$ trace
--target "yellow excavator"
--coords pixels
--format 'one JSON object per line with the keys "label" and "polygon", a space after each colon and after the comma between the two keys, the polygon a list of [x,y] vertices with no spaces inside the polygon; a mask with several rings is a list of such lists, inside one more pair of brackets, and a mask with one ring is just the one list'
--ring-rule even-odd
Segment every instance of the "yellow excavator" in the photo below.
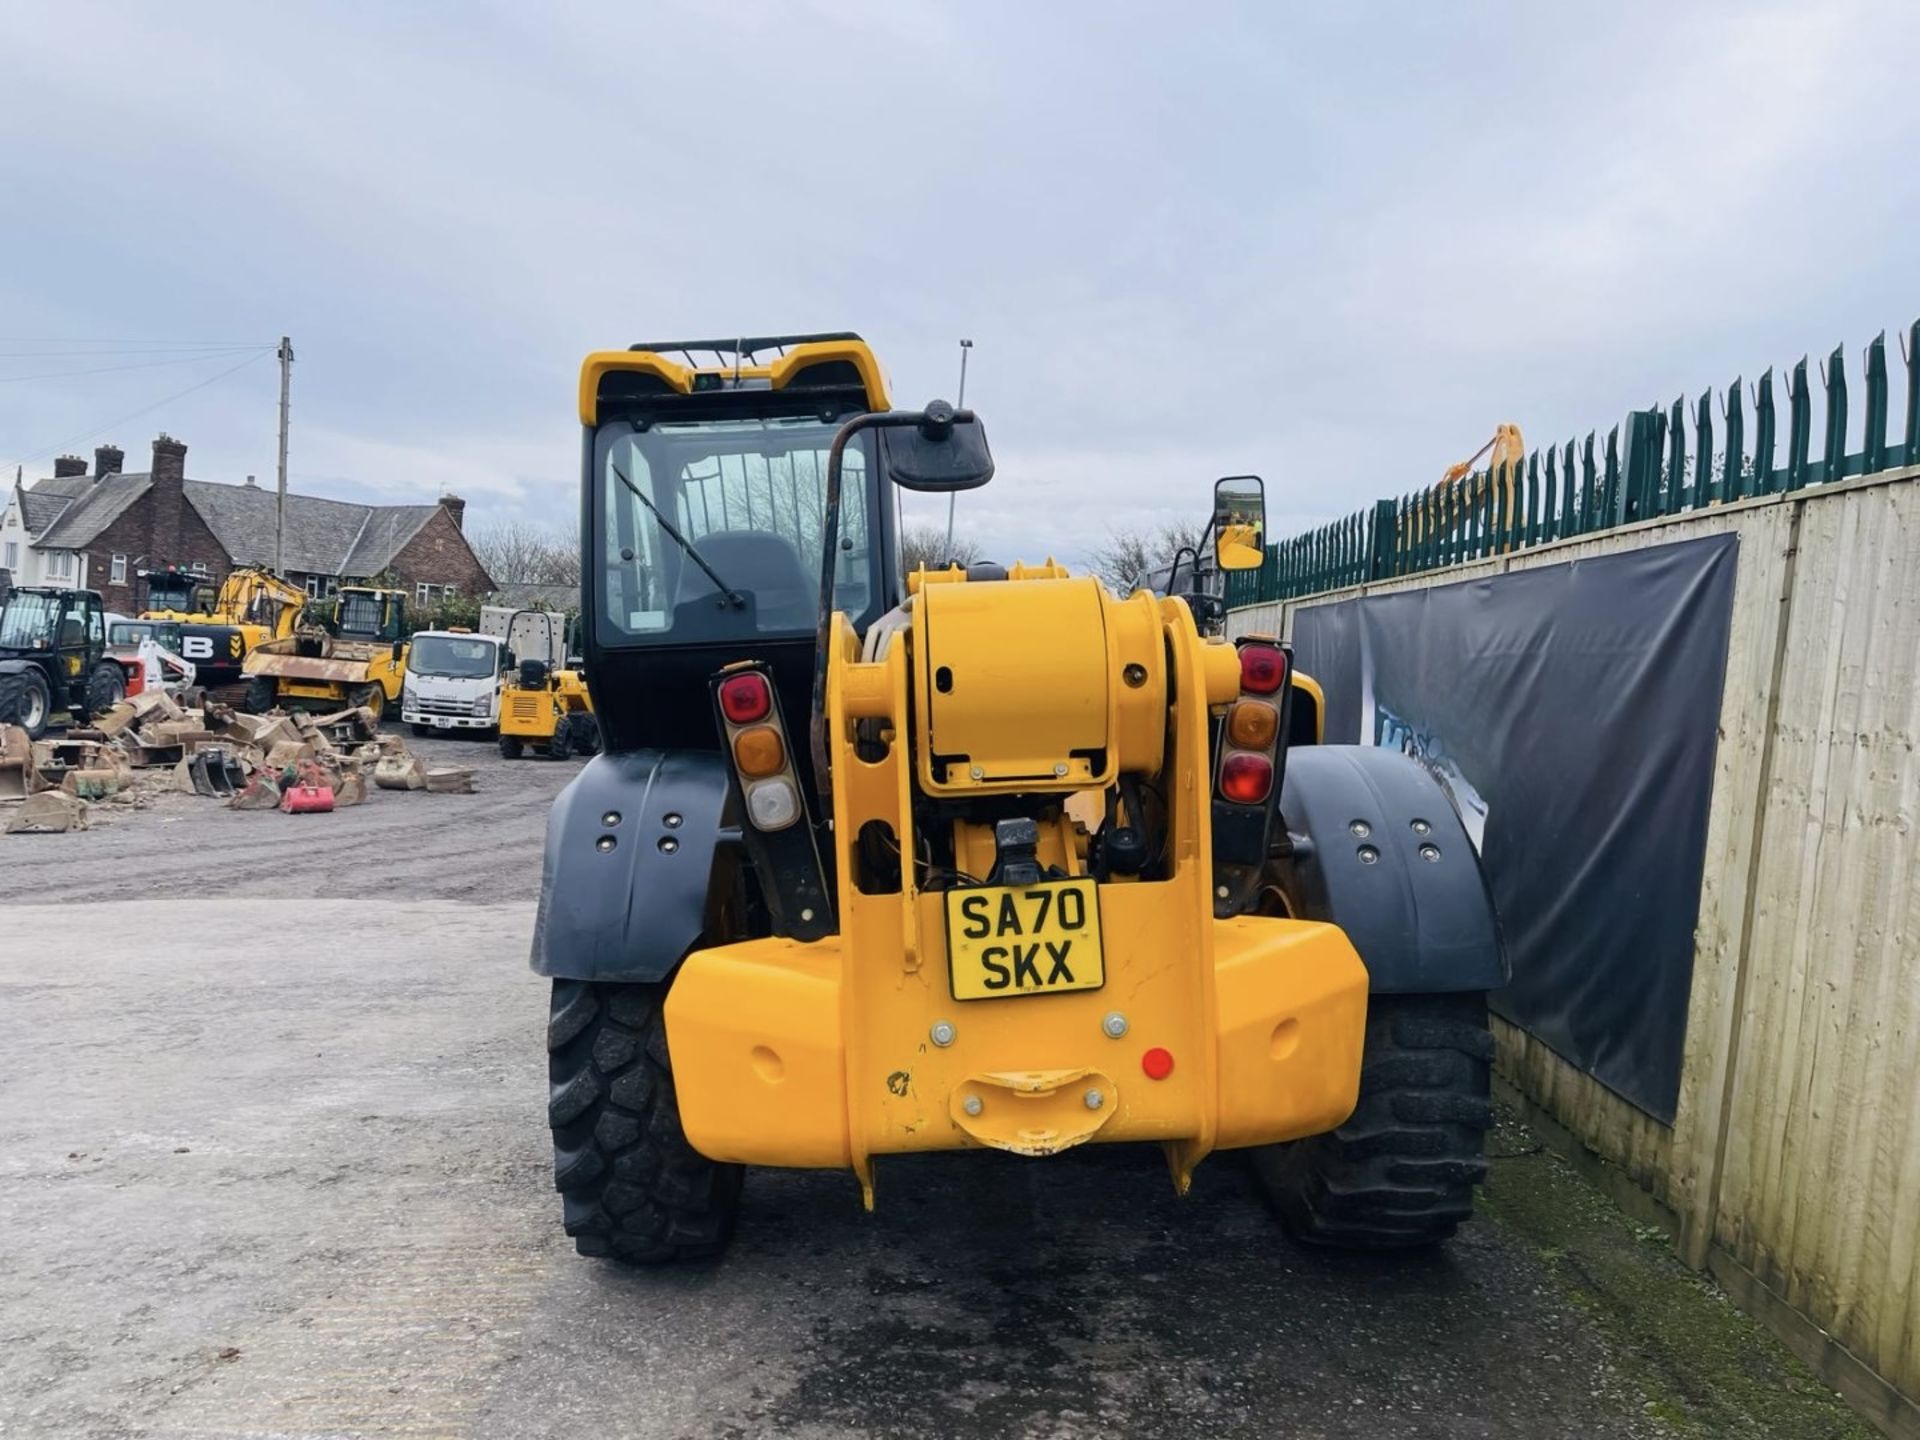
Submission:
{"label": "yellow excavator", "polygon": [[[1441,481],[1426,492],[1413,519],[1413,531],[1407,543],[1417,543],[1434,531],[1450,525],[1458,525],[1462,516],[1472,513],[1471,507],[1486,497],[1488,487],[1494,487],[1507,515],[1513,515],[1524,456],[1524,440],[1520,427],[1511,421],[1497,424],[1494,435],[1469,458],[1448,466]],[[1485,470],[1477,474],[1473,468],[1485,459]]]}
{"label": "yellow excavator", "polygon": [[216,589],[210,577],[173,568],[142,572],[147,589],[147,605],[137,618],[177,624],[181,657],[194,663],[200,683],[213,688],[241,680],[245,658],[261,643],[290,636],[307,598],[301,589],[262,566],[243,566],[232,570]]}

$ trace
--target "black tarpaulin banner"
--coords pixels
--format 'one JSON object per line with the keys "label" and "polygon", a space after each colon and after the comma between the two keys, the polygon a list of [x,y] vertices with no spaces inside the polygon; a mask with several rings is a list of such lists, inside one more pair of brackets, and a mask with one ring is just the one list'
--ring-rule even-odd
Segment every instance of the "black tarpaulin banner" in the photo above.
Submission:
{"label": "black tarpaulin banner", "polygon": [[1671,1124],[1679,1089],[1738,542],[1723,535],[1302,609],[1293,618],[1297,664],[1326,688],[1326,741],[1390,746],[1418,757],[1447,787],[1482,853],[1513,962],[1513,983],[1493,997],[1494,1009],[1643,1110]]}

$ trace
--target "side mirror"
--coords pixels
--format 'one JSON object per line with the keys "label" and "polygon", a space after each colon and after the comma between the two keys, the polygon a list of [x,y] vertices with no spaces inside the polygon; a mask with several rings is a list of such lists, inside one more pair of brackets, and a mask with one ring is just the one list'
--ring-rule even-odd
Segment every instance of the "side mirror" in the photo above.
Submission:
{"label": "side mirror", "polygon": [[1258,476],[1233,476],[1216,481],[1213,525],[1216,561],[1221,571],[1235,571],[1258,568],[1264,562],[1264,485]]}
{"label": "side mirror", "polygon": [[889,479],[900,488],[922,492],[951,492],[981,487],[993,477],[994,465],[981,422],[969,411],[956,411],[946,401],[930,401],[918,422],[889,426],[878,431],[881,462]]}

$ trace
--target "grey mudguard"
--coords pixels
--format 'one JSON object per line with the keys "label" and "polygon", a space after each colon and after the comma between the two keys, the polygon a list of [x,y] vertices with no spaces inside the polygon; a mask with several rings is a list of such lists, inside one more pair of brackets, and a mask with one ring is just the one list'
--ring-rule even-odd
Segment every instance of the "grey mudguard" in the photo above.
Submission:
{"label": "grey mudguard", "polygon": [[1289,749],[1281,799],[1282,815],[1294,854],[1272,859],[1268,873],[1298,918],[1330,921],[1345,930],[1369,971],[1371,989],[1377,993],[1438,993],[1497,989],[1509,979],[1508,962],[1492,898],[1473,846],[1445,790],[1419,762],[1398,752],[1371,747],[1314,745]]}
{"label": "grey mudguard", "polygon": [[715,752],[644,749],[601,755],[591,760],[557,798],[549,815],[540,901],[532,944],[531,967],[540,974],[567,979],[649,982],[664,979],[703,935],[715,852],[727,817],[729,782],[723,758]]}

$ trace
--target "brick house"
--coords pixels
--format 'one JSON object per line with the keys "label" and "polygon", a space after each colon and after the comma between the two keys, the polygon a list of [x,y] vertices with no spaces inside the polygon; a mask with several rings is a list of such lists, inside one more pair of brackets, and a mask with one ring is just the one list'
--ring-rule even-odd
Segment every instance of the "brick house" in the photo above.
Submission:
{"label": "brick house", "polygon": [[[93,474],[78,457],[60,457],[53,476],[25,486],[17,477],[0,522],[0,564],[13,571],[15,584],[70,584],[100,590],[108,610],[132,615],[147,601],[139,571],[171,567],[221,580],[236,564],[273,564],[276,494],[253,483],[235,485],[188,479],[184,471],[186,444],[163,434],[153,442],[151,467],[144,473],[124,473],[122,451],[109,445],[96,450]],[[289,492],[286,499],[284,574],[316,597],[347,583],[384,577],[406,590],[416,606],[429,606],[449,595],[482,596],[494,587],[463,534],[464,500],[445,495],[432,505],[364,505]]]}

